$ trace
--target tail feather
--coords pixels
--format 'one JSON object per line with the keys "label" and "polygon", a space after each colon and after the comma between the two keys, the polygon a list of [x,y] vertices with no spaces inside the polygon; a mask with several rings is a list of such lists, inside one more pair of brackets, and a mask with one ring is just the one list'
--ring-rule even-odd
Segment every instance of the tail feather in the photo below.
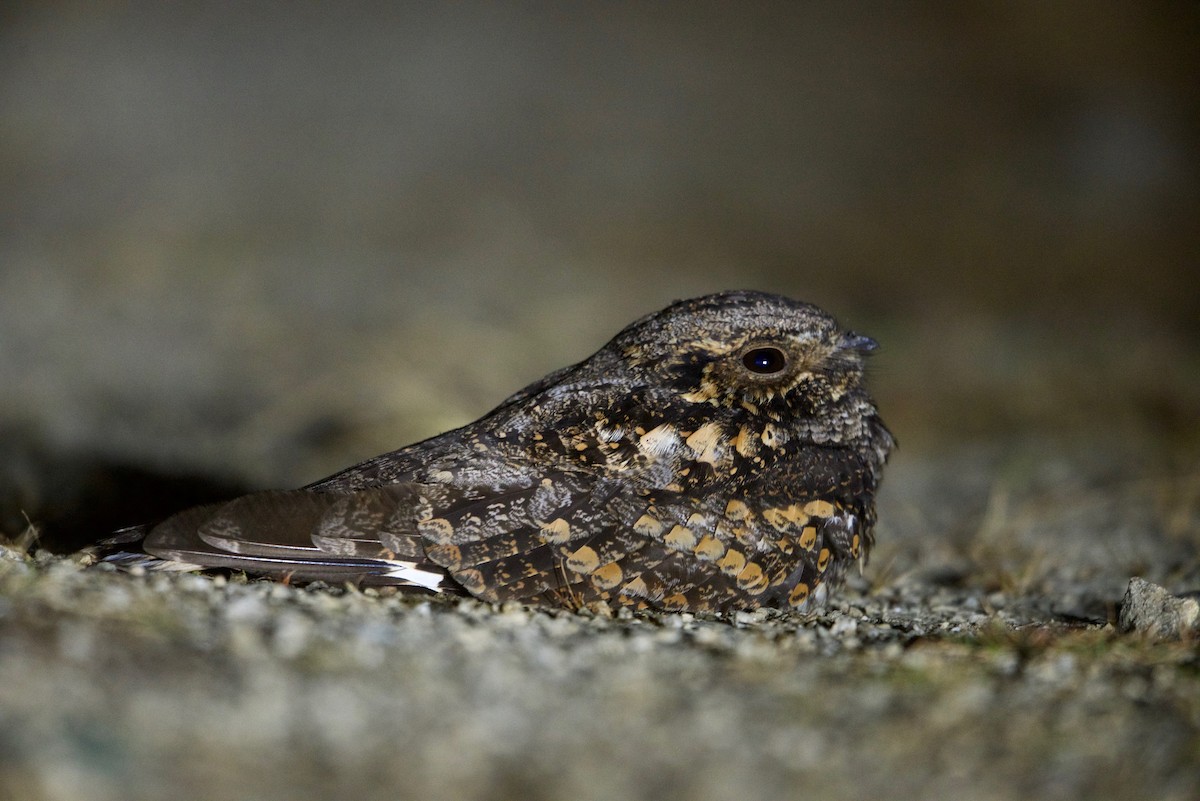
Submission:
{"label": "tail feather", "polygon": [[325,515],[345,498],[341,494],[295,491],[258,493],[221,504],[213,504],[183,511],[152,527],[144,526],[121,530],[101,545],[112,550],[101,560],[126,568],[140,567],[158,570],[188,570],[223,568],[298,582],[322,581],[373,586],[394,586],[438,592],[462,593],[462,588],[441,568],[419,554],[385,554],[378,539],[367,533],[357,538],[352,547],[329,551],[321,546],[323,537],[314,537]]}

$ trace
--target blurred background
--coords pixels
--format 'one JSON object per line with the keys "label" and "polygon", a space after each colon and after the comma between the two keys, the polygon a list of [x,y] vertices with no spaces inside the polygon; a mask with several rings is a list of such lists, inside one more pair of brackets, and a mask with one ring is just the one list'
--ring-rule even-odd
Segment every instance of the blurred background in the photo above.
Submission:
{"label": "blurred background", "polygon": [[[307,483],[350,463],[471,420],[531,379],[589,354],[633,318],[679,298],[738,286],[774,291],[815,302],[883,343],[871,376],[882,410],[903,445],[888,478],[893,507],[921,505],[911,489],[959,466],[962,453],[1019,451],[1018,464],[1039,463],[1058,448],[1081,449],[1050,481],[1098,459],[1120,480],[1195,470],[1200,402],[1200,147],[1200,6],[1194,3],[748,4],[70,3],[5,5],[0,22],[0,503],[6,535],[35,523],[88,537],[213,493]],[[995,477],[990,466],[969,479],[986,490]]]}

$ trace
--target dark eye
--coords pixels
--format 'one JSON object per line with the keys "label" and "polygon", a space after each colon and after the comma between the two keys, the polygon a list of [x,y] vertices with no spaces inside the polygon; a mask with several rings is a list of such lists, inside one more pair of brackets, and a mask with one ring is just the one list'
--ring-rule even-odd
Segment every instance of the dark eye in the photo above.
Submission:
{"label": "dark eye", "polygon": [[745,353],[742,360],[746,368],[754,373],[765,375],[780,373],[787,365],[787,357],[783,351],[774,347],[758,347]]}

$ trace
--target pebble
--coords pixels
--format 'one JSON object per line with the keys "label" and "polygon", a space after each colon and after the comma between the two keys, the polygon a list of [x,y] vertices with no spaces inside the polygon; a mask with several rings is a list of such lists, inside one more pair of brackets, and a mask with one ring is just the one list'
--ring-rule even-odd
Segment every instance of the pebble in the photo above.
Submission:
{"label": "pebble", "polygon": [[1173,596],[1165,588],[1134,576],[1130,581],[1120,609],[1117,626],[1124,632],[1138,632],[1156,639],[1173,640],[1200,636],[1200,604],[1196,599]]}

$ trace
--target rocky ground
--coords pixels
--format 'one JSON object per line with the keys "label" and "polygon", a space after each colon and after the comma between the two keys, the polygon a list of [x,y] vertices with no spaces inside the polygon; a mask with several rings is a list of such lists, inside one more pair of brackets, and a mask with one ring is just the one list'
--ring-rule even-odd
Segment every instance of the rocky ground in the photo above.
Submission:
{"label": "rocky ground", "polygon": [[184,786],[207,798],[369,796],[440,798],[776,798],[789,796],[1001,799],[1124,798],[1193,799],[1200,790],[1200,652],[1193,608],[1166,630],[1151,631],[1160,599],[1139,596],[1142,619],[1119,621],[1130,574],[1143,574],[1177,591],[1200,588],[1196,556],[1200,473],[1129,483],[1097,483],[1112,465],[1087,452],[1090,475],[1080,465],[1039,463],[1023,485],[1002,489],[981,479],[1004,470],[973,455],[901,466],[884,503],[880,546],[869,568],[818,615],[749,612],[722,619],[676,614],[601,616],[316,585],[299,588],[234,576],[124,573],[74,557],[6,548],[0,567],[0,769],[7,798],[161,798]]}

